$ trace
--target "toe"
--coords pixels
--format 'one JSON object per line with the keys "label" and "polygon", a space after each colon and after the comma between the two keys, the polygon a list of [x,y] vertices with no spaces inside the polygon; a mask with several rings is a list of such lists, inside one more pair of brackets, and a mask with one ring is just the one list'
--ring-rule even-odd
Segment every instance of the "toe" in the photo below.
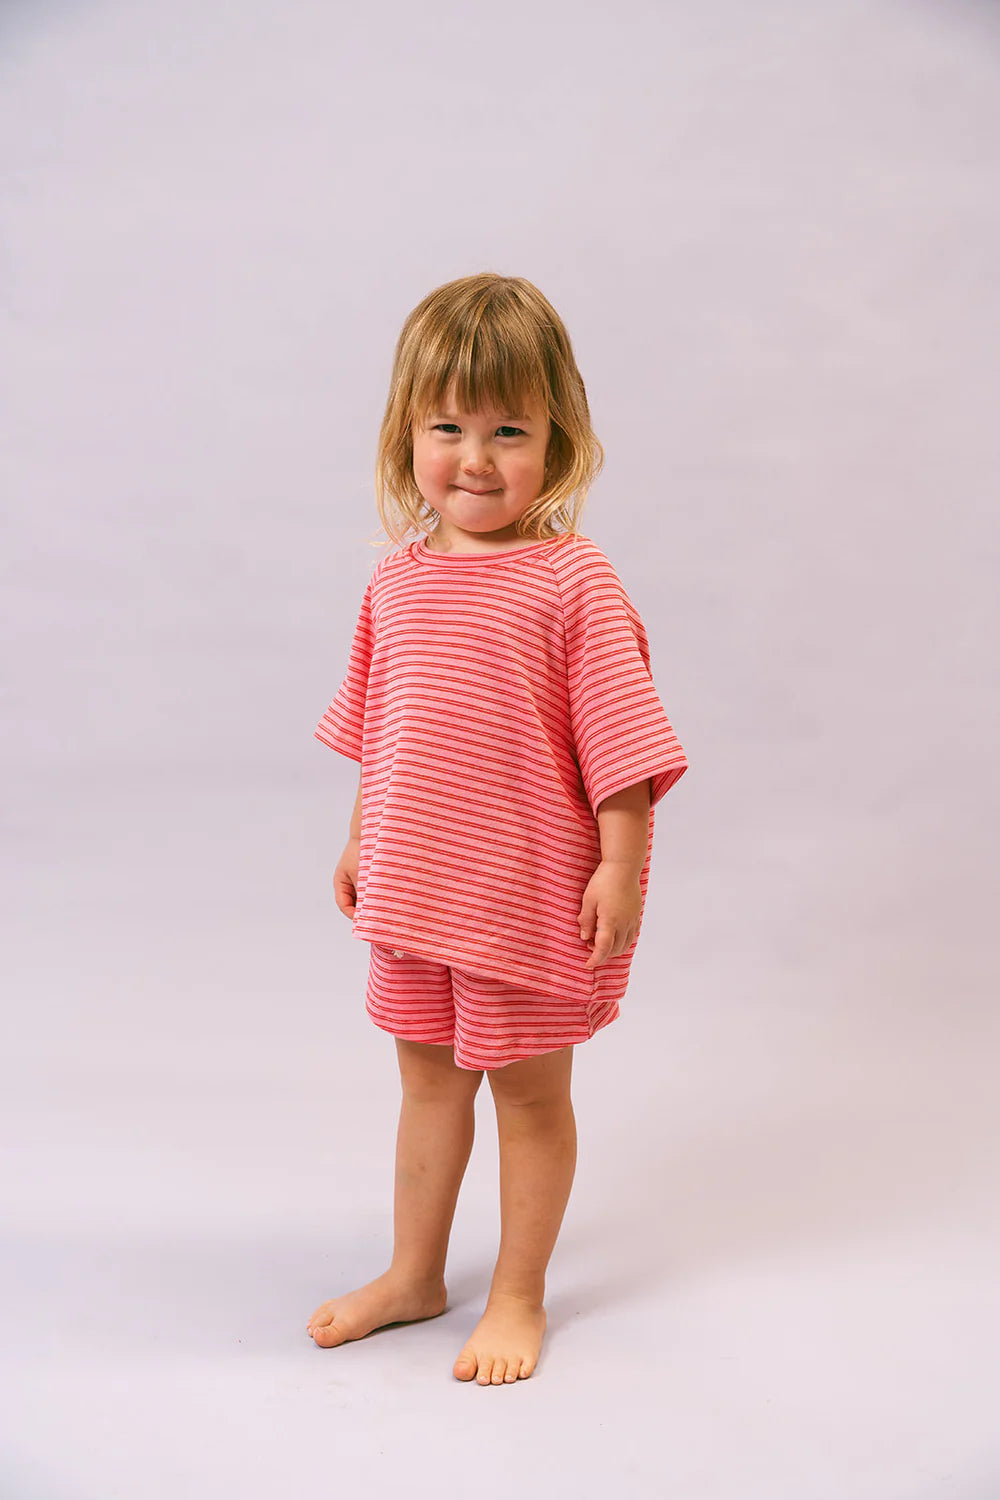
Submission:
{"label": "toe", "polygon": [[476,1374],[476,1359],[471,1355],[462,1353],[456,1361],[453,1372],[457,1378],[464,1380],[472,1380]]}
{"label": "toe", "polygon": [[315,1342],[324,1347],[332,1347],[344,1342],[347,1337],[346,1331],[338,1327],[336,1323],[331,1319],[327,1325],[322,1325],[316,1328],[313,1335]]}
{"label": "toe", "polygon": [[480,1359],[478,1377],[478,1382],[482,1385],[487,1385],[491,1383],[493,1360],[492,1356],[485,1356]]}
{"label": "toe", "polygon": [[503,1383],[507,1364],[505,1358],[499,1358],[494,1362],[491,1380],[491,1384],[498,1384]]}
{"label": "toe", "polygon": [[520,1365],[520,1361],[515,1359],[507,1362],[506,1370],[504,1378],[506,1383],[515,1382],[518,1378]]}

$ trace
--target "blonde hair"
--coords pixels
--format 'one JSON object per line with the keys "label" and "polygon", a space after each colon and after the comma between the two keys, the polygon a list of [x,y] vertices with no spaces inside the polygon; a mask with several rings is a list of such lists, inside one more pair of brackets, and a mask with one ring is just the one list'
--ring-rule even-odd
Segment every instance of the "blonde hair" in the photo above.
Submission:
{"label": "blonde hair", "polygon": [[550,421],[543,490],[516,522],[516,535],[544,541],[564,532],[574,533],[590,486],[603,466],[604,451],[592,429],[586,392],[563,321],[542,293],[527,279],[484,272],[445,283],[428,294],[408,315],[397,342],[387,402],[379,436],[375,467],[376,504],[384,533],[400,545],[427,530],[436,513],[417,489],[413,473],[413,422],[440,405],[453,381],[458,405],[469,412],[492,407],[515,412],[536,401]]}

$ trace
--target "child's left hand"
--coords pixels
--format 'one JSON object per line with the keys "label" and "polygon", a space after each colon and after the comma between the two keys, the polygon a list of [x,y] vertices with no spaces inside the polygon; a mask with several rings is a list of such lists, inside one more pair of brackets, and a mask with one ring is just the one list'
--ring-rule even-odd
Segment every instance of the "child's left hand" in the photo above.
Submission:
{"label": "child's left hand", "polygon": [[585,967],[595,969],[608,959],[622,954],[638,937],[642,911],[642,894],[638,875],[629,867],[601,861],[584,892],[578,919],[581,938],[592,950]]}

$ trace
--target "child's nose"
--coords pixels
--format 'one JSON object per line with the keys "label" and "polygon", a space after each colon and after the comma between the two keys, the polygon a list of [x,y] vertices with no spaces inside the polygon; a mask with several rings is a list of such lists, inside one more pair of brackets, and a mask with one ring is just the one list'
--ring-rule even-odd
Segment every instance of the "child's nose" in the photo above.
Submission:
{"label": "child's nose", "polygon": [[491,451],[487,445],[474,441],[464,449],[462,467],[468,472],[477,472],[493,468]]}

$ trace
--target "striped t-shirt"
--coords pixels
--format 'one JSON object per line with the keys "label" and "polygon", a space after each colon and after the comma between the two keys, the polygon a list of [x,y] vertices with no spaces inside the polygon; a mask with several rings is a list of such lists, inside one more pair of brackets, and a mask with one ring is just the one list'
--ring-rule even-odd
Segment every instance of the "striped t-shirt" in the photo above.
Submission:
{"label": "striped t-shirt", "polygon": [[649,777],[652,786],[649,840],[640,882],[644,909],[657,803],[689,766],[653,684],[646,630],[618,575],[597,544],[579,533],[490,554],[436,553],[422,537],[379,560],[365,589],[342,684],[314,732],[316,739],[361,764],[362,818],[353,935],[546,995],[591,1002],[598,978],[604,999],[624,996],[635,945],[591,970],[577,920],[585,888],[602,858],[597,809],[606,797]]}

